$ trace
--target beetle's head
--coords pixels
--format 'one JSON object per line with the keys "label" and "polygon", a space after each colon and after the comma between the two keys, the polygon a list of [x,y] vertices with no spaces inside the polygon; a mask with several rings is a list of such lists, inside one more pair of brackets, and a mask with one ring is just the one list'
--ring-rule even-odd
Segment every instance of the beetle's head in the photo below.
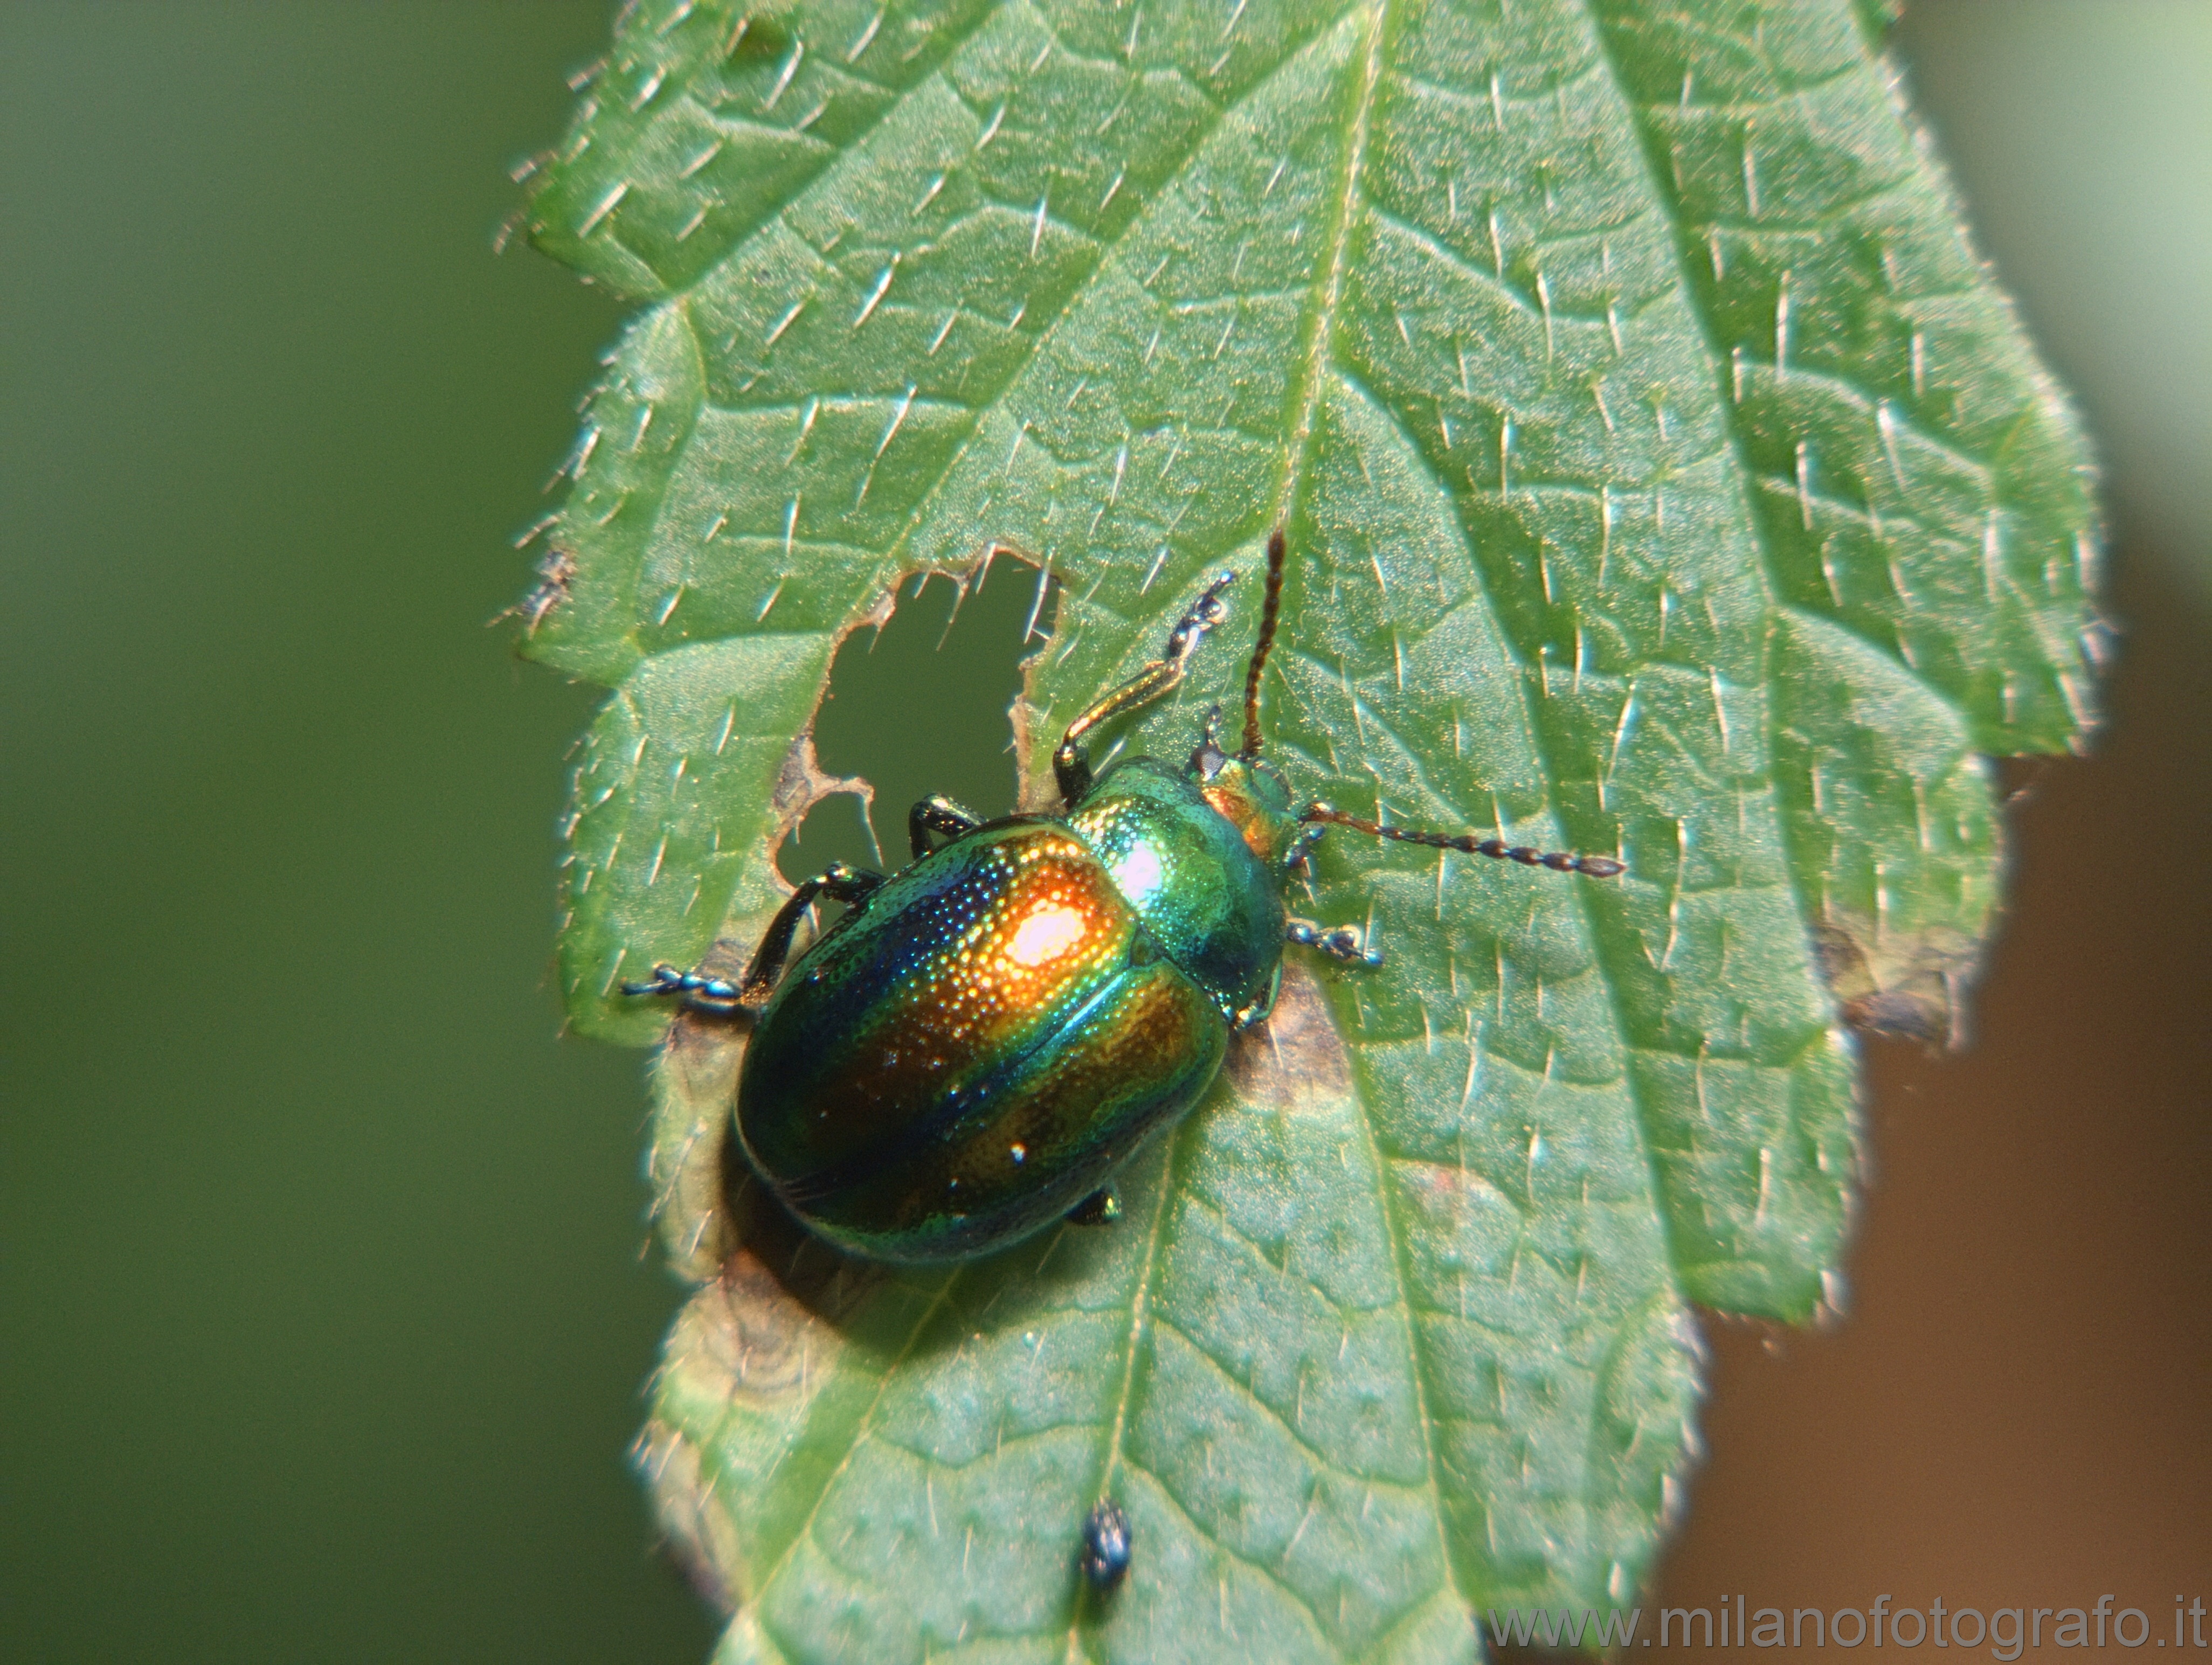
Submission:
{"label": "beetle's head", "polygon": [[1293,810],[1288,783],[1271,766],[1261,760],[1260,692],[1263,671],[1277,629],[1286,557],[1286,530],[1279,524],[1270,532],[1267,547],[1267,568],[1260,628],[1246,673],[1243,744],[1236,754],[1226,753],[1218,742],[1222,711],[1216,705],[1207,715],[1203,739],[1191,759],[1190,775],[1211,806],[1236,826],[1249,848],[1270,869],[1282,873],[1297,863],[1309,842]]}
{"label": "beetle's head", "polygon": [[1301,827],[1292,809],[1290,787],[1277,770],[1256,757],[1224,753],[1218,745],[1216,732],[1220,711],[1210,712],[1204,738],[1192,757],[1189,773],[1211,807],[1233,824],[1254,854],[1272,869],[1284,864],[1299,836]]}

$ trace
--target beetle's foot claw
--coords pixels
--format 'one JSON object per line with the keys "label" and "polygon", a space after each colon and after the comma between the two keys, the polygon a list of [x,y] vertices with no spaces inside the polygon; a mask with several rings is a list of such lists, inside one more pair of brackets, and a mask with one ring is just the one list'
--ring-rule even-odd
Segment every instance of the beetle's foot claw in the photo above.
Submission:
{"label": "beetle's foot claw", "polygon": [[1083,1199],[1065,1216],[1067,1223],[1078,1226],[1098,1226],[1114,1223],[1121,1218],[1122,1210],[1118,1196],[1110,1188],[1101,1188]]}
{"label": "beetle's foot claw", "polygon": [[1327,929],[1303,920],[1291,920],[1286,935],[1292,943],[1314,948],[1340,962],[1375,968],[1384,962],[1381,950],[1369,947],[1361,928],[1346,925]]}

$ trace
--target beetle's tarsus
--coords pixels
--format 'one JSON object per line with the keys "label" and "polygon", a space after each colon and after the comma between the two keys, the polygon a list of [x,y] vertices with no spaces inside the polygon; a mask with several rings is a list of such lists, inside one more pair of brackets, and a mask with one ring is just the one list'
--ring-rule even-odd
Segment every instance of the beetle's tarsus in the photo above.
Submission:
{"label": "beetle's tarsus", "polygon": [[942,834],[949,842],[975,830],[985,824],[983,818],[942,795],[933,795],[913,804],[908,815],[909,842],[915,858],[921,859],[934,853],[939,846],[933,842],[933,834]]}
{"label": "beetle's tarsus", "polygon": [[623,983],[620,992],[628,996],[675,996],[686,1009],[706,1015],[727,1016],[743,1009],[745,1004],[741,987],[727,979],[696,972],[686,972],[667,964],[655,965],[650,980]]}
{"label": "beetle's tarsus", "polygon": [[1226,609],[1219,599],[1221,594],[1235,579],[1234,572],[1224,572],[1212,579],[1182,617],[1174,625],[1162,652],[1162,660],[1177,667],[1191,654],[1206,632],[1225,618]]}
{"label": "beetle's tarsus", "polygon": [[1382,951],[1368,947],[1361,928],[1348,925],[1327,928],[1295,917],[1289,923],[1285,937],[1293,944],[1312,948],[1340,962],[1374,968],[1384,961]]}
{"label": "beetle's tarsus", "polygon": [[1283,859],[1285,874],[1296,874],[1306,869],[1313,848],[1319,843],[1326,830],[1321,824],[1310,823],[1301,826],[1288,845]]}

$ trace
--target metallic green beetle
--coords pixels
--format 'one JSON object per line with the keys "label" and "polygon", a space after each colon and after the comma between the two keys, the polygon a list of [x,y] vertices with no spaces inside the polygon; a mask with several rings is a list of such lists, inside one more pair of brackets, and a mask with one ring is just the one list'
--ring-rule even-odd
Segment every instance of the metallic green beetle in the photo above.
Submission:
{"label": "metallic green beetle", "polygon": [[[1085,739],[1103,724],[1155,700],[1178,685],[1200,637],[1221,619],[1228,573],[1213,579],[1171,632],[1160,658],[1074,719],[1053,758],[1062,810],[987,822],[942,797],[922,800],[908,816],[915,863],[890,877],[838,864],[799,886],[770,924],[741,981],[661,967],[629,994],[674,996],[701,1014],[753,1017],[734,1112],[740,1144],[752,1168],[802,1224],[844,1250],[881,1261],[921,1262],[961,1260],[1011,1244],[1062,1216],[1088,1223],[1119,1214],[1105,1183],[1149,1135],[1188,1111],[1215,1078],[1232,1032],[1264,1020],[1275,1001],[1285,941],[1355,963],[1380,963],[1353,927],[1326,929],[1287,915],[1285,888],[1325,826],[1607,878],[1624,870],[1611,858],[1546,853],[1496,840],[1381,826],[1317,803],[1295,813],[1287,784],[1260,758],[1259,687],[1279,618],[1285,542],[1279,526],[1270,536],[1262,621],[1246,675],[1243,746],[1231,756],[1216,743],[1217,711],[1187,769],[1131,757],[1093,778]],[[848,908],[785,970],[799,918],[823,895]]]}

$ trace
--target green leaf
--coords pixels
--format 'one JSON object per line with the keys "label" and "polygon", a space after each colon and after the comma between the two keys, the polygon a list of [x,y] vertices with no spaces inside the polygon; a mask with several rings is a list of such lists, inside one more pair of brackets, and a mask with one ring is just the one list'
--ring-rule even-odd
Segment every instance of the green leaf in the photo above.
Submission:
{"label": "green leaf", "polygon": [[[845,1264],[753,1212],[725,1135],[741,1034],[680,1022],[659,1064],[652,1166],[664,1242],[700,1288],[671,1336],[643,1453],[672,1533],[736,1607],[728,1659],[1471,1658],[1474,1614],[1633,1602],[1695,1451],[1696,1305],[1800,1322],[1833,1305],[1857,1155],[1852,1023],[1942,1032],[1996,901],[1999,831],[1983,754],[2077,746],[2093,721],[2094,528],[2081,439],[1967,243],[1855,0],[1653,7],[1632,0],[806,3],[761,12],[659,0],[632,7],[529,209],[538,245],[647,302],[590,405],[529,640],[536,657],[613,689],[578,769],[560,961],[576,1026],[616,1040],[657,1039],[663,1020],[610,992],[655,961],[732,963],[781,893],[773,847],[823,790],[809,733],[836,645],[921,569],[969,574],[994,541],[1027,550],[1061,582],[1050,645],[1030,665],[1019,730],[1032,802],[1058,725],[1150,656],[1206,572],[1233,568],[1247,624],[1266,530],[1286,519],[1295,554],[1267,702],[1272,750],[1304,791],[1392,820],[1620,855],[1628,874],[1601,883],[1338,837],[1323,846],[1311,916],[1371,923],[1389,962],[1377,973],[1294,965],[1283,1008],[1197,1112],[1135,1165],[1116,1228],[1062,1232],[945,1274]],[[1110,1601],[1079,1591],[1072,1559],[1084,1511],[1110,1491],[1133,1518],[1137,1568]],[[1133,726],[1156,754],[1180,755],[1243,667],[1216,639],[1184,695]]]}

